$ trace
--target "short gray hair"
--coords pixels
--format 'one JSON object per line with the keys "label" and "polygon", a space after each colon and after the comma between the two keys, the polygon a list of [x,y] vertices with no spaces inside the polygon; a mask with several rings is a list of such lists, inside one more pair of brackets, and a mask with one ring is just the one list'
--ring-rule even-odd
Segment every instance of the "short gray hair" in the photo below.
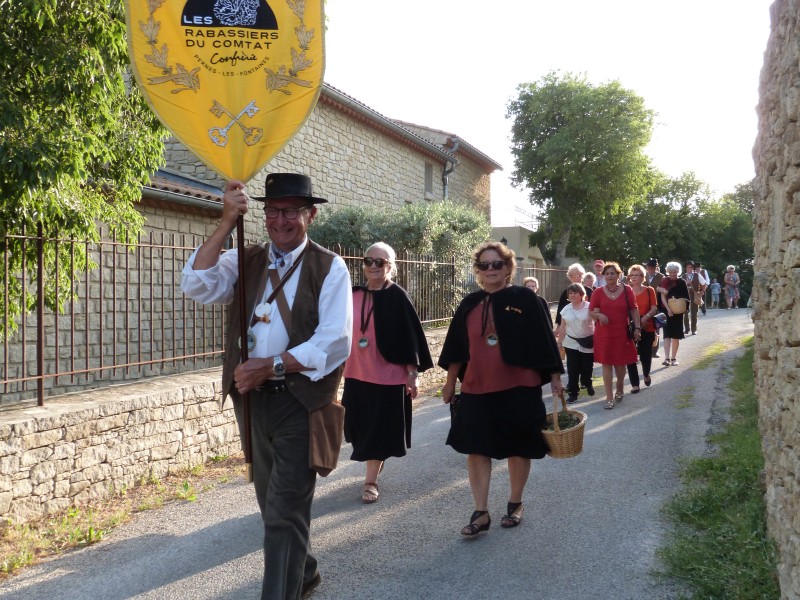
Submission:
{"label": "short gray hair", "polygon": [[396,254],[393,248],[384,242],[376,242],[367,248],[364,252],[366,256],[371,250],[376,249],[383,250],[387,254],[391,269],[389,273],[390,278],[396,276],[397,272],[396,259]]}
{"label": "short gray hair", "polygon": [[671,261],[667,263],[665,267],[665,271],[668,272],[672,270],[677,270],[678,274],[678,276],[680,276],[682,272],[682,268],[680,262]]}
{"label": "short gray hair", "polygon": [[568,279],[571,273],[577,272],[575,271],[580,272],[582,278],[586,272],[583,266],[579,263],[574,263],[568,266],[567,273]]}

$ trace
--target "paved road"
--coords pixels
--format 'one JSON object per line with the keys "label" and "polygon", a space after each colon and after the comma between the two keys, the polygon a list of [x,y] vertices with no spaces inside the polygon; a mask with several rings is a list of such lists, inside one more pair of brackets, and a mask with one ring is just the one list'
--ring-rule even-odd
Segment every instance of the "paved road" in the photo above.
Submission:
{"label": "paved road", "polygon": [[[508,494],[505,462],[495,462],[490,499],[493,528],[478,539],[464,539],[458,534],[472,510],[464,458],[444,445],[450,414],[437,398],[420,400],[415,412],[413,447],[406,458],[389,460],[381,479],[381,500],[369,507],[360,503],[362,465],[344,459],[334,474],[318,483],[312,534],[323,577],[314,600],[439,598],[465,600],[495,598],[568,599],[676,599],[677,588],[654,580],[655,552],[666,530],[658,509],[678,488],[677,459],[707,453],[706,434],[723,415],[727,404],[726,384],[731,360],[742,352],[735,343],[754,329],[745,310],[720,310],[701,317],[699,335],[684,340],[679,355],[680,367],[656,367],[652,386],[636,396],[628,394],[614,411],[604,410],[601,394],[576,406],[589,414],[583,454],[573,459],[536,461],[525,495],[526,517],[521,526],[507,531],[498,527]],[[156,599],[239,600],[259,597],[262,563],[260,521],[251,487],[239,480],[201,495],[195,503],[173,503],[162,509],[142,513],[95,546],[50,559],[1,585],[0,600],[119,599]],[[713,366],[700,371],[692,368],[712,342],[730,344]]]}

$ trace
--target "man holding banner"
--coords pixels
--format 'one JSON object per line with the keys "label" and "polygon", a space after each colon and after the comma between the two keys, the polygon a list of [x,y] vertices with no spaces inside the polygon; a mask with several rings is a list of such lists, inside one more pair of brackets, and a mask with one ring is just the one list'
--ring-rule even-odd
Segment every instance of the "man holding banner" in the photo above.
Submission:
{"label": "man holding banner", "polygon": [[[351,282],[344,260],[308,239],[306,232],[324,199],[313,196],[310,177],[277,172],[266,177],[264,197],[252,199],[263,201],[269,244],[248,245],[244,250],[246,277],[245,302],[240,304],[237,266],[239,259],[237,249],[221,253],[223,245],[241,216],[247,212],[249,198],[241,182],[231,180],[223,194],[223,216],[218,227],[190,258],[183,272],[182,289],[186,295],[202,303],[231,303],[223,372],[223,399],[232,396],[243,442],[245,438],[242,395],[249,395],[254,483],[265,530],[265,567],[261,599],[297,599],[320,583],[316,560],[310,551],[310,513],[317,473],[310,465],[310,415],[334,403],[344,364],[351,347],[352,315]],[[337,455],[341,439],[341,423],[336,423],[325,434],[333,439],[333,450]],[[250,327],[243,343],[238,326],[242,304]],[[241,343],[247,344],[249,359],[240,364]]]}
{"label": "man holding banner", "polygon": [[[184,270],[182,286],[187,295],[203,303],[233,303],[225,344],[222,399],[233,396],[247,468],[247,481],[254,481],[265,528],[265,570],[262,599],[296,599],[319,583],[316,561],[309,551],[310,510],[317,472],[325,476],[335,466],[342,437],[343,409],[335,400],[344,360],[349,354],[352,316],[349,274],[342,259],[308,240],[305,233],[323,199],[313,197],[310,178],[295,174],[270,174],[266,180],[265,208],[270,245],[245,246],[244,219],[249,199],[243,188],[286,145],[309,118],[319,97],[324,73],[324,0],[175,0],[126,0],[126,23],[131,64],[136,83],[150,107],[180,143],[227,181],[221,224],[192,257]],[[233,228],[237,230],[237,249],[219,255]]]}

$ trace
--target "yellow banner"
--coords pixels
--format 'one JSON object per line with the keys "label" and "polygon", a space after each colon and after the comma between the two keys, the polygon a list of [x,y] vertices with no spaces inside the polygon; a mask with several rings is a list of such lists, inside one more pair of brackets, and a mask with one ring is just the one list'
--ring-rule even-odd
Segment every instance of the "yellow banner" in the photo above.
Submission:
{"label": "yellow banner", "polygon": [[133,0],[127,0],[128,43],[134,75],[149,104],[163,124],[202,161],[227,179],[250,180],[293,137],[311,114],[321,89],[324,71],[324,0]]}

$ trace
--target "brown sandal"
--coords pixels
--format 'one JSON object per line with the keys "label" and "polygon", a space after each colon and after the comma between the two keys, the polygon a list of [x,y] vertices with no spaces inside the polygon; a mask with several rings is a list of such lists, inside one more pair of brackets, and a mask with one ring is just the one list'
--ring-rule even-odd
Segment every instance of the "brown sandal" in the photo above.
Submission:
{"label": "brown sandal", "polygon": [[362,496],[362,502],[365,504],[371,504],[377,502],[379,497],[379,492],[377,483],[371,483],[369,482],[364,484]]}

